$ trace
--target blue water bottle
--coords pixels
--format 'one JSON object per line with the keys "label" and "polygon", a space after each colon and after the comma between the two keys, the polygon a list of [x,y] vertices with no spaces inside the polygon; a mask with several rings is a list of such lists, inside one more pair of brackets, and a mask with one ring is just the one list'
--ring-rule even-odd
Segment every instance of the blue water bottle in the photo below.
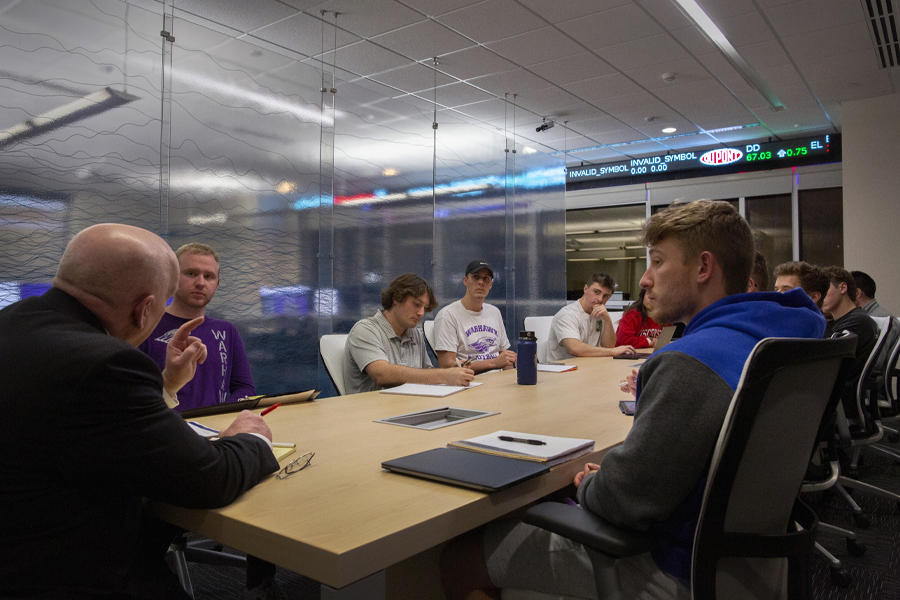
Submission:
{"label": "blue water bottle", "polygon": [[536,353],[537,343],[535,332],[531,331],[520,332],[517,348],[517,382],[521,385],[535,385],[537,380],[537,358]]}

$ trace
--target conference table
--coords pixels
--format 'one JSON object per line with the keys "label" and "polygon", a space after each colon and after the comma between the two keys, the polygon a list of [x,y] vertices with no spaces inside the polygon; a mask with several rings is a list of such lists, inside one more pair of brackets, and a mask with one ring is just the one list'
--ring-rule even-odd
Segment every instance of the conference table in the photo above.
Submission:
{"label": "conference table", "polygon": [[[374,586],[383,586],[384,572],[437,547],[460,534],[515,511],[571,484],[575,474],[588,462],[600,462],[608,449],[622,442],[634,420],[620,412],[618,401],[629,398],[618,385],[634,367],[633,361],[608,358],[577,358],[564,361],[579,368],[563,373],[538,372],[537,385],[518,386],[515,369],[476,376],[483,385],[442,398],[410,396],[371,392],[282,406],[265,417],[276,442],[296,443],[296,452],[280,461],[282,466],[306,451],[316,452],[309,467],[281,481],[272,475],[228,506],[213,510],[191,510],[158,503],[153,511],[167,521],[320,582],[330,587],[347,591],[342,597],[374,597],[371,591],[354,594],[352,584],[381,573]],[[384,471],[381,462],[442,446],[449,442],[488,434],[499,430],[595,440],[594,452],[554,467],[549,473],[490,494]],[[445,406],[491,411],[498,414],[429,431],[375,422],[380,419]],[[224,429],[235,417],[228,414],[199,419],[203,424]]]}

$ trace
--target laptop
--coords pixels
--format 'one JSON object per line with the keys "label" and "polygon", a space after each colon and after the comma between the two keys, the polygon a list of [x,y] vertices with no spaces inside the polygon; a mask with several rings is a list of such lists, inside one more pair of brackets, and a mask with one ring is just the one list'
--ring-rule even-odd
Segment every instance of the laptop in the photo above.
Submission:
{"label": "laptop", "polygon": [[639,352],[639,351],[624,353],[613,358],[619,359],[635,360],[648,358],[653,353],[659,350],[672,341],[681,337],[685,328],[684,323],[676,323],[676,324],[663,327],[652,352]]}

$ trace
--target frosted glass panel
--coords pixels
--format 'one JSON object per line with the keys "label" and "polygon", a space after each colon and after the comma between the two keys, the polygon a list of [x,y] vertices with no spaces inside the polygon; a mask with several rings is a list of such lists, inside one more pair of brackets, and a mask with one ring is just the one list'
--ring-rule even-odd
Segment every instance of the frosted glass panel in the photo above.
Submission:
{"label": "frosted glass panel", "polygon": [[[523,155],[520,147],[512,164],[503,135],[459,121],[451,112],[439,114],[436,138],[428,103],[404,101],[373,90],[387,88],[335,78],[316,60],[305,60],[287,47],[273,50],[178,17],[172,22],[171,66],[163,85],[162,3],[134,5],[117,0],[58,0],[13,3],[4,10],[0,65],[0,130],[10,129],[65,106],[66,117],[0,140],[0,306],[47,289],[66,242],[83,227],[102,222],[130,223],[160,233],[174,248],[195,240],[212,245],[221,256],[221,284],[207,314],[234,322],[245,341],[258,392],[268,393],[310,388],[324,389],[323,398],[334,393],[317,351],[322,333],[347,332],[358,319],[380,308],[379,291],[401,272],[415,272],[432,282],[442,306],[462,296],[463,266],[476,257],[493,263],[497,277],[490,300],[504,310],[511,338],[528,314],[552,314],[562,303],[565,293],[563,172],[560,160],[541,154]],[[295,46],[311,52],[320,46],[320,22],[300,13],[288,20],[304,37]]]}

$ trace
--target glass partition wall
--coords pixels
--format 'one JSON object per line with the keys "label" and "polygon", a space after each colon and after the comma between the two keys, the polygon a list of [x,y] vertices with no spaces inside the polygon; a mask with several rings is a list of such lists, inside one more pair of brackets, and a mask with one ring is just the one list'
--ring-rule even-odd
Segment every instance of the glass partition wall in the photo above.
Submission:
{"label": "glass partition wall", "polygon": [[175,248],[192,240],[211,244],[221,257],[221,284],[207,314],[234,322],[244,339],[259,394],[316,388],[335,393],[318,355],[318,338],[325,333],[346,333],[358,319],[380,308],[380,290],[399,274],[413,271],[430,281],[442,306],[461,297],[464,266],[474,258],[490,261],[497,277],[488,301],[502,308],[510,338],[515,338],[526,316],[552,314],[565,302],[564,172],[561,160],[542,154],[527,154],[504,134],[472,125],[418,98],[392,98],[390,89],[345,73],[325,40],[335,32],[327,23],[299,14],[286,23],[284,48],[262,47],[174,16],[170,2],[129,3],[119,0],[60,0],[13,4],[3,11],[0,92],[0,306],[47,289],[67,240],[83,228],[99,222],[129,223],[159,233]]}

